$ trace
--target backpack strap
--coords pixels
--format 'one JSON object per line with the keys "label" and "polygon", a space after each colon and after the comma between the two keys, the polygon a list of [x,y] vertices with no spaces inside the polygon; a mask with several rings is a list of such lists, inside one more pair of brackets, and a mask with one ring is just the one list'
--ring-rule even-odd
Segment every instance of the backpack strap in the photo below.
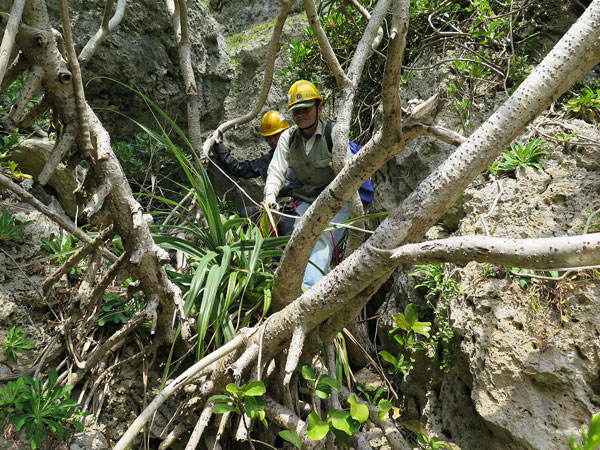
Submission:
{"label": "backpack strap", "polygon": [[332,131],[333,125],[331,122],[327,122],[326,126],[325,127],[324,133],[327,144],[328,149],[331,154],[332,152],[333,145],[332,136]]}

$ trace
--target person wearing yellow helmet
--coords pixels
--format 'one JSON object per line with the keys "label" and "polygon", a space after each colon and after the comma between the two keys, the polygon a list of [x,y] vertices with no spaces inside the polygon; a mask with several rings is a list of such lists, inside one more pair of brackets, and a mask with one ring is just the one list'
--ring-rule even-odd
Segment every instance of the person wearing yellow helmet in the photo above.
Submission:
{"label": "person wearing yellow helmet", "polygon": [[[292,114],[295,126],[287,129],[282,133],[269,166],[265,187],[265,204],[276,205],[276,200],[284,184],[285,174],[289,168],[293,169],[296,177],[302,186],[292,190],[292,195],[297,201],[296,213],[301,217],[310,205],[335,177],[331,164],[332,160],[331,147],[328,142],[327,130],[330,136],[332,125],[319,117],[322,111],[323,98],[314,84],[306,80],[299,80],[289,88],[287,108]],[[313,264],[308,265],[304,276],[303,287],[309,288],[318,282],[329,267],[336,246],[343,237],[345,230],[341,228],[323,234],[313,249],[310,260]],[[333,222],[339,223],[349,219],[349,209],[346,203],[334,218]]]}
{"label": "person wearing yellow helmet", "polygon": [[[261,122],[261,134],[270,148],[269,152],[255,159],[240,161],[233,157],[222,141],[216,142],[213,146],[213,150],[221,166],[229,173],[234,176],[245,178],[251,178],[260,177],[266,181],[268,167],[272,158],[279,139],[283,132],[291,126],[279,111],[269,111],[263,115]],[[301,187],[294,175],[293,170],[286,171],[284,185],[281,191],[283,196],[290,196],[293,189]],[[280,235],[287,235],[292,234],[294,219],[283,217],[279,222],[278,227],[278,231]],[[248,207],[239,213],[244,217],[252,217],[257,212],[257,208],[253,207]]]}

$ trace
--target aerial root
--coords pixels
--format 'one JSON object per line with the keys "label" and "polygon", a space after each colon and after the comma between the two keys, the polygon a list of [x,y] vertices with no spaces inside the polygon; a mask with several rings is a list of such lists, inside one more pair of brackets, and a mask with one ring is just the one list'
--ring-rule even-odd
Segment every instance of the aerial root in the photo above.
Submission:
{"label": "aerial root", "polygon": [[229,422],[231,414],[230,410],[221,415],[220,421],[217,433],[215,439],[215,443],[218,443],[221,439]]}
{"label": "aerial root", "polygon": [[191,436],[186,446],[185,450],[191,450],[196,449],[205,430],[210,421],[213,414],[213,406],[214,405],[210,404],[205,407],[200,416],[195,426]]}
{"label": "aerial root", "polygon": [[93,214],[97,212],[100,207],[103,203],[107,196],[111,193],[113,185],[110,179],[105,179],[103,183],[95,189],[90,199],[86,205],[82,212],[83,216],[87,218],[91,218]]}
{"label": "aerial root", "polygon": [[307,429],[307,424],[302,420],[290,409],[278,403],[269,396],[264,396],[266,405],[265,408],[265,414],[268,419],[284,429],[294,431],[299,436],[303,443],[303,449],[310,450],[315,449],[320,445],[319,441],[313,441],[307,437],[306,433]]}
{"label": "aerial root", "polygon": [[[166,450],[183,434],[191,428],[191,425],[186,421],[180,421],[164,438],[160,444],[157,450]],[[173,416],[165,428],[168,428],[169,425],[174,418]],[[178,409],[175,414],[179,413],[179,406]],[[162,432],[160,436],[162,437]]]}
{"label": "aerial root", "polygon": [[[113,450],[125,450],[130,444],[159,407],[175,392],[187,384],[192,379],[215,362],[244,345],[255,331],[252,329],[244,329],[233,339],[224,345],[190,367],[164,388],[135,420],[117,443]],[[200,390],[206,394],[213,390],[213,385],[210,381]]]}
{"label": "aerial root", "polygon": [[[78,304],[81,309],[85,309],[89,301],[93,288],[93,284],[96,278],[96,275],[100,267],[102,259],[102,253],[100,249],[96,249],[96,250],[90,259],[87,269],[82,279],[77,293],[73,299],[73,304]],[[93,315],[92,311],[91,315]]]}
{"label": "aerial root", "polygon": [[38,182],[42,185],[46,185],[60,163],[75,141],[77,134],[77,128],[75,124],[68,123],[65,127],[62,135],[59,141],[56,143],[54,148],[42,170],[38,176]]}
{"label": "aerial root", "polygon": [[231,370],[235,381],[238,383],[241,379],[244,371],[251,363],[255,361],[258,355],[259,346],[257,344],[253,343],[231,366]]}
{"label": "aerial root", "polygon": [[303,325],[297,325],[294,329],[288,351],[288,355],[285,367],[285,375],[283,381],[284,397],[286,406],[291,409],[293,409],[293,404],[290,389],[290,381],[297,368],[300,358],[306,336],[306,331]]}
{"label": "aerial root", "polygon": [[89,243],[85,244],[81,247],[58,269],[52,274],[45,279],[42,285],[42,289],[46,296],[48,291],[59,279],[73,268],[83,259],[93,252],[97,250],[104,241],[108,234],[112,232],[114,226],[110,225],[103,230]]}
{"label": "aerial root", "polygon": [[15,126],[21,122],[25,109],[30,101],[31,101],[36,94],[41,82],[44,71],[41,66],[32,66],[24,83],[20,91],[19,96],[16,102],[9,113],[8,118]]}

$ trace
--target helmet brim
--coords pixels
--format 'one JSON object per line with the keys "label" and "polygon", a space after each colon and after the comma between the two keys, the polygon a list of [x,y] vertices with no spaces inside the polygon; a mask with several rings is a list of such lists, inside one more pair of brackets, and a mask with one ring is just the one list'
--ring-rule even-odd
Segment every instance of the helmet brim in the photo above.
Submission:
{"label": "helmet brim", "polygon": [[293,104],[288,108],[290,112],[291,111],[295,109],[302,108],[308,108],[313,106],[316,102],[315,100],[311,100],[309,101],[300,101]]}

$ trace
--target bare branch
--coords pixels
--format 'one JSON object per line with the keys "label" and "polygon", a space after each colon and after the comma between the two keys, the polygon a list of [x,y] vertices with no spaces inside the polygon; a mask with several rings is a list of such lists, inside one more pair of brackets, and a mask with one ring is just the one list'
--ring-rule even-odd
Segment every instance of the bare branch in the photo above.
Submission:
{"label": "bare branch", "polygon": [[484,236],[464,236],[405,245],[392,251],[392,259],[401,263],[419,263],[452,262],[458,264],[465,264],[471,261],[484,262],[530,269],[562,269],[600,265],[600,233],[577,236],[533,239],[512,239]]}
{"label": "bare branch", "polygon": [[402,63],[406,42],[406,34],[408,30],[408,26],[410,6],[409,0],[395,0],[393,7],[393,14],[388,55],[385,66],[382,87],[382,95],[384,115],[384,119],[383,126],[385,135],[397,142],[401,139],[402,121],[402,114],[398,92],[401,78]]}
{"label": "bare branch", "polygon": [[[16,35],[17,34],[25,3],[25,0],[15,0],[13,3],[8,21],[5,30],[0,48],[0,86],[2,83],[8,65]],[[4,15],[2,18],[4,23]]]}
{"label": "bare branch", "polygon": [[80,68],[72,36],[71,27],[69,17],[67,0],[59,0],[59,6],[66,49],[68,63],[73,75],[74,91],[79,119],[79,127],[77,136],[79,137],[81,146],[85,155],[91,155],[93,150],[90,138],[88,116]]}
{"label": "bare branch", "polygon": [[89,61],[99,46],[113,30],[118,27],[124,16],[127,0],[118,0],[116,8],[113,17],[109,18],[114,4],[114,0],[107,0],[102,24],[96,32],[85,45],[78,58],[81,66],[85,66]]}
{"label": "bare branch", "polygon": [[[58,224],[62,228],[75,236],[81,241],[87,243],[91,243],[92,239],[82,231],[69,219],[50,209],[22,188],[0,173],[0,186],[4,187],[15,193],[21,200],[31,205],[39,211]],[[103,256],[112,262],[116,261],[118,257],[106,249],[103,249]]]}
{"label": "bare branch", "polygon": [[235,126],[241,125],[246,123],[253,119],[261,110],[267,98],[272,83],[274,70],[275,59],[279,49],[280,43],[279,43],[284,24],[291,8],[296,0],[281,0],[281,9],[274,27],[268,52],[265,64],[265,71],[261,93],[253,110],[245,115],[228,121],[220,125],[210,138],[205,141],[203,145],[203,152],[206,156],[219,136]]}
{"label": "bare branch", "polygon": [[345,73],[339,62],[331,45],[320,23],[314,0],[304,0],[304,5],[309,23],[318,42],[321,53],[325,59],[332,73],[336,79],[337,84],[340,88],[352,82]]}
{"label": "bare branch", "polygon": [[174,27],[175,34],[179,47],[179,62],[182,73],[185,93],[187,98],[187,111],[189,139],[192,146],[196,152],[200,152],[202,148],[202,143],[200,119],[200,108],[201,88],[197,85],[192,65],[192,49],[189,37],[187,6],[185,0],[168,0],[167,3]]}

